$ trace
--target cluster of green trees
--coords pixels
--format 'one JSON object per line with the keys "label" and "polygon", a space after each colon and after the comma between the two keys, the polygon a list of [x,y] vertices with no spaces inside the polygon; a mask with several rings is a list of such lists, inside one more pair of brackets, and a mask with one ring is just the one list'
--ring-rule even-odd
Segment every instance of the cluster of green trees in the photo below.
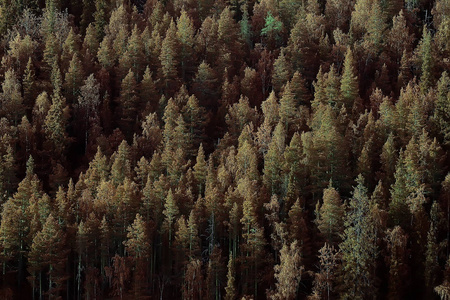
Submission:
{"label": "cluster of green trees", "polygon": [[450,0],[305,0],[217,1],[209,0],[139,1],[115,0],[0,0],[1,67],[0,120],[0,265],[0,299],[61,299],[269,299],[450,299],[450,291],[450,83]]}

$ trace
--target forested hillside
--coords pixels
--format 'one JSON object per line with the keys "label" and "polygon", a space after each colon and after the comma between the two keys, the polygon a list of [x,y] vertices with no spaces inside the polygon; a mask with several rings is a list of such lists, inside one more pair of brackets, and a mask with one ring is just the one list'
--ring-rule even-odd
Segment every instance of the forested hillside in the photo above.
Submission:
{"label": "forested hillside", "polygon": [[82,0],[0,0],[0,205],[0,299],[255,299],[310,299],[450,299],[450,0],[216,0]]}

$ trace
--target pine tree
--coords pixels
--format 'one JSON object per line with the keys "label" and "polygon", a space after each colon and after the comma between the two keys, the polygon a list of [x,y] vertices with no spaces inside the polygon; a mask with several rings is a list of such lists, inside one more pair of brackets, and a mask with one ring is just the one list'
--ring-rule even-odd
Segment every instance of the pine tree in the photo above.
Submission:
{"label": "pine tree", "polygon": [[172,20],[166,34],[161,46],[161,53],[159,58],[161,65],[161,71],[163,82],[164,82],[166,95],[172,95],[176,87],[175,85],[178,77],[177,67],[178,63],[178,42],[176,39],[176,28],[175,24]]}
{"label": "pine tree", "polygon": [[65,76],[65,89],[68,101],[71,103],[76,100],[80,93],[80,88],[82,85],[82,81],[84,77],[81,60],[79,58],[77,53],[74,54],[70,62],[69,68]]}
{"label": "pine tree", "polygon": [[291,243],[297,240],[301,249],[302,258],[306,259],[305,263],[307,263],[311,254],[311,247],[309,235],[309,231],[307,227],[307,223],[305,211],[301,206],[301,203],[299,197],[291,207],[288,213],[287,226],[289,234],[289,240]]}
{"label": "pine tree", "polygon": [[430,32],[424,24],[422,38],[420,42],[418,47],[419,51],[419,55],[421,63],[421,69],[420,86],[422,93],[426,93],[433,83],[433,68],[434,66],[432,50],[432,37]]}
{"label": "pine tree", "polygon": [[23,99],[21,93],[21,86],[14,70],[10,69],[5,73],[5,77],[2,86],[3,93],[0,96],[0,106],[1,104],[0,112],[2,116],[8,116],[15,126],[19,121],[22,117],[24,110]]}
{"label": "pine tree", "polygon": [[339,246],[342,253],[343,266],[342,273],[343,279],[341,297],[345,299],[365,299],[369,291],[375,291],[375,280],[373,271],[376,266],[377,249],[374,242],[376,238],[373,221],[369,212],[371,209],[371,204],[367,196],[367,189],[364,187],[362,175],[357,178],[357,185],[354,189],[352,197],[349,203],[350,210],[347,214],[342,242]]}
{"label": "pine tree", "polygon": [[441,300],[445,300],[449,298],[450,296],[450,260],[447,260],[445,273],[444,276],[444,281],[439,285],[434,288],[434,291],[438,294],[441,299]]}
{"label": "pine tree", "polygon": [[2,0],[0,3],[0,8],[2,19],[1,17],[0,26],[0,32],[2,35],[7,33],[7,30],[11,28],[11,26],[16,23],[14,22],[20,15],[23,8],[21,2]]}
{"label": "pine tree", "polygon": [[141,80],[144,70],[144,65],[145,61],[144,54],[144,45],[141,39],[141,35],[137,26],[135,25],[128,40],[125,53],[119,58],[119,67],[118,74],[119,72],[119,77],[123,79],[129,72],[130,69],[135,77],[136,82],[139,82]]}
{"label": "pine tree", "polygon": [[177,205],[174,199],[174,197],[171,188],[168,193],[165,201],[163,213],[165,217],[165,225],[167,229],[168,233],[169,248],[170,248],[172,244],[172,240],[173,228],[176,217],[179,213],[179,210]]}
{"label": "pine tree", "polygon": [[121,86],[121,94],[118,100],[119,102],[120,120],[122,127],[128,136],[131,136],[136,121],[138,105],[138,87],[136,81],[135,75],[131,69],[126,76],[122,81]]}
{"label": "pine tree", "polygon": [[87,26],[85,35],[82,46],[82,53],[90,57],[92,57],[96,55],[99,47],[99,36],[98,36],[94,26],[93,23],[89,23],[89,25]]}
{"label": "pine tree", "polygon": [[99,0],[95,1],[95,11],[93,15],[96,32],[98,39],[102,39],[104,35],[104,29],[107,24],[108,16],[108,8],[107,1],[105,0]]}
{"label": "pine tree", "polygon": [[264,124],[266,124],[270,125],[270,129],[274,128],[278,123],[279,119],[279,103],[274,91],[272,91],[267,99],[263,101],[261,105],[261,109],[263,113],[264,121],[263,119]]}
{"label": "pine tree", "polygon": [[112,46],[113,41],[111,36],[110,35],[106,35],[101,42],[99,48],[98,47],[97,57],[99,62],[101,66],[107,70],[109,70],[114,66],[115,62],[115,54],[113,49]]}
{"label": "pine tree", "polygon": [[439,256],[438,233],[439,219],[443,216],[440,216],[439,205],[437,202],[433,202],[430,213],[430,226],[427,235],[427,242],[425,254],[425,284],[429,291],[428,292],[430,295],[432,290],[436,285],[437,276],[436,275],[439,271]]}
{"label": "pine tree", "polygon": [[207,167],[205,159],[205,155],[202,144],[200,144],[200,145],[196,159],[196,163],[194,167],[194,176],[198,184],[198,187],[199,195],[203,194],[205,190],[206,178]]}
{"label": "pine tree", "polygon": [[47,113],[43,126],[44,132],[46,136],[48,147],[53,150],[56,154],[61,155],[64,153],[69,141],[68,136],[66,129],[68,116],[67,116],[65,99],[56,91],[52,96],[52,103]]}
{"label": "pine tree", "polygon": [[256,125],[257,117],[258,117],[256,108],[252,109],[249,104],[249,100],[247,97],[241,96],[238,103],[234,103],[233,105],[228,107],[228,112],[225,117],[225,121],[228,126],[228,132],[232,137],[237,139],[240,134],[244,128],[246,124],[252,123]]}
{"label": "pine tree", "polygon": [[56,219],[51,215],[49,215],[43,226],[42,230],[37,233],[33,240],[28,256],[29,265],[28,270],[31,275],[32,286],[36,288],[35,284],[36,276],[39,275],[39,293],[42,294],[43,275],[47,273],[48,291],[49,297],[57,297],[64,289],[64,283],[66,280],[66,275],[65,271],[67,259],[66,240],[66,235],[61,229]]}
{"label": "pine tree", "polygon": [[404,15],[403,10],[400,10],[399,14],[393,17],[392,22],[393,24],[391,29],[387,36],[387,41],[388,45],[392,48],[396,55],[397,61],[395,62],[399,63],[403,53],[403,51],[411,51],[414,39],[414,35],[410,34],[406,19]]}
{"label": "pine tree", "polygon": [[348,180],[346,179],[349,174],[347,170],[348,166],[348,161],[347,146],[344,139],[339,131],[336,115],[331,105],[320,105],[317,111],[313,116],[311,126],[313,130],[312,133],[302,133],[302,138],[303,150],[305,157],[305,163],[308,167],[311,173],[312,185],[312,192],[321,192],[328,184],[331,177],[336,187],[341,190],[348,188]]}
{"label": "pine tree", "polygon": [[283,156],[285,145],[285,136],[284,125],[280,122],[276,127],[273,133],[271,141],[268,147],[268,150],[264,157],[263,182],[272,195],[275,194],[279,195],[281,191],[281,172],[283,164]]}
{"label": "pine tree", "polygon": [[331,180],[328,188],[324,189],[323,196],[323,202],[321,206],[318,201],[316,208],[316,223],[318,224],[318,228],[321,233],[325,238],[328,244],[332,245],[339,241],[339,238],[344,227],[344,217],[345,211],[339,193],[333,188]]}
{"label": "pine tree", "polygon": [[26,68],[24,72],[22,83],[23,91],[23,101],[26,111],[30,111],[32,108],[32,104],[35,99],[36,95],[36,84],[35,80],[36,80],[35,72],[33,64],[32,59],[33,58],[29,57]]}
{"label": "pine tree", "polygon": [[301,264],[301,258],[300,249],[296,241],[289,246],[286,244],[284,244],[280,252],[280,264],[274,267],[275,273],[275,279],[277,280],[276,287],[276,291],[272,296],[271,294],[271,299],[286,299],[288,300],[296,298],[297,290],[298,285],[299,285],[304,268]]}
{"label": "pine tree", "polygon": [[340,90],[343,103],[348,111],[351,111],[354,102],[359,95],[358,78],[354,70],[354,66],[352,50],[348,48],[345,58],[342,76]]}
{"label": "pine tree", "polygon": [[389,286],[388,299],[402,299],[405,293],[405,287],[404,278],[406,277],[408,269],[407,260],[407,249],[405,249],[407,244],[407,235],[401,227],[397,226],[392,229],[388,230],[386,235],[387,247],[389,254],[387,258],[389,266]]}
{"label": "pine tree", "polygon": [[257,167],[258,165],[258,159],[255,147],[246,140],[239,148],[236,157],[237,168],[236,169],[236,180],[242,179],[242,178],[246,177],[252,180],[259,180],[259,172]]}
{"label": "pine tree", "polygon": [[290,86],[291,90],[294,95],[297,104],[304,105],[308,106],[310,104],[311,100],[311,96],[309,91],[304,77],[300,72],[296,71],[292,77],[290,81]]}
{"label": "pine tree", "polygon": [[437,96],[435,104],[435,108],[434,112],[433,119],[439,129],[444,142],[447,146],[450,142],[450,125],[448,125],[450,121],[450,89],[449,91],[450,80],[447,72],[443,72],[441,77],[438,83],[437,90]]}
{"label": "pine tree", "polygon": [[[340,109],[339,104],[340,94],[339,83],[340,83],[338,74],[336,68],[333,63],[330,68],[329,72],[326,75],[326,79],[325,94],[327,99],[327,103],[337,109]],[[343,73],[346,75],[348,74]]]}
{"label": "pine tree", "polygon": [[193,55],[193,51],[195,30],[193,22],[184,9],[177,21],[177,30],[176,34],[180,45],[180,55],[181,71],[181,75],[183,82],[185,81],[187,72],[191,71],[192,65],[194,59]]}
{"label": "pine tree", "polygon": [[290,88],[290,84],[289,82],[284,86],[283,94],[280,100],[280,104],[279,111],[280,121],[284,124],[286,133],[290,132],[290,127],[295,124],[298,117],[298,111],[296,106],[296,102],[293,94]]}
{"label": "pine tree", "polygon": [[[150,70],[149,66],[147,66],[144,72],[144,74],[139,86],[140,100],[140,104],[139,106],[141,110],[143,109],[147,113],[156,111],[157,105],[157,94],[156,85],[153,79],[153,74]],[[145,115],[145,113],[142,114]]]}
{"label": "pine tree", "polygon": [[282,48],[278,57],[274,62],[273,67],[272,83],[274,91],[279,92],[280,92],[283,86],[288,82],[291,77],[292,72],[291,67],[286,57],[285,50],[286,49]]}
{"label": "pine tree", "polygon": [[132,225],[128,227],[127,241],[124,241],[124,245],[126,246],[126,250],[129,255],[133,256],[137,263],[142,261],[139,260],[147,258],[150,252],[150,247],[146,230],[146,226],[144,221],[140,215],[136,213],[136,217]]}
{"label": "pine tree", "polygon": [[50,71],[55,62],[58,62],[59,60],[60,55],[61,51],[61,47],[59,42],[54,34],[50,34],[46,37],[45,42],[45,47],[43,55],[43,58],[46,64],[47,64],[46,69]]}
{"label": "pine tree", "polygon": [[365,41],[363,41],[367,43],[368,51],[371,55],[377,55],[383,46],[384,38],[384,33],[386,26],[384,19],[382,10],[380,5],[380,1],[373,1],[371,7],[369,16],[365,23],[366,30],[367,30],[366,34]]}
{"label": "pine tree", "polygon": [[194,95],[190,95],[187,102],[181,110],[185,124],[189,134],[190,138],[190,142],[194,149],[198,148],[205,138],[205,131],[208,120],[206,109],[202,106],[200,106],[198,99]]}
{"label": "pine tree", "polygon": [[80,51],[80,37],[76,34],[74,33],[73,28],[71,28],[62,46],[61,61],[63,72],[65,71],[69,63],[69,62],[73,57],[76,53],[79,57]]}
{"label": "pine tree", "polygon": [[183,299],[201,299],[204,292],[204,281],[202,273],[202,265],[201,261],[197,259],[192,259],[189,263],[186,268],[184,279],[183,290]]}
{"label": "pine tree", "polygon": [[236,22],[233,17],[233,13],[228,5],[222,11],[217,22],[217,41],[218,45],[223,45],[219,48],[219,52],[216,58],[220,69],[218,71],[219,75],[222,75],[224,70],[235,62],[237,57],[242,54],[242,49],[239,26]]}
{"label": "pine tree", "polygon": [[340,253],[336,251],[334,247],[329,245],[326,242],[323,247],[319,251],[319,262],[320,260],[319,272],[315,274],[313,289],[312,295],[307,298],[311,300],[320,299],[332,299],[331,297],[335,283],[337,275],[338,261],[340,257]]}
{"label": "pine tree", "polygon": [[130,147],[124,139],[119,146],[117,151],[111,156],[111,161],[113,161],[111,168],[111,180],[113,184],[117,186],[123,183],[125,179],[131,178],[131,172],[130,151]]}
{"label": "pine tree", "polygon": [[199,66],[194,80],[193,89],[197,98],[198,98],[201,105],[210,109],[214,104],[213,100],[217,98],[218,96],[217,92],[218,88],[216,75],[216,71],[207,63],[204,60]]}
{"label": "pine tree", "polygon": [[281,39],[281,32],[283,28],[283,23],[279,20],[278,16],[273,16],[271,12],[272,11],[268,11],[266,16],[265,19],[265,24],[261,31],[261,36],[266,36],[267,38],[266,42],[268,46],[269,50],[274,48],[280,43]]}
{"label": "pine tree", "polygon": [[316,111],[320,104],[326,104],[327,102],[325,91],[326,83],[326,75],[323,71],[321,66],[316,76],[316,80],[313,84],[314,88],[314,98],[311,104],[312,109]]}
{"label": "pine tree", "polygon": [[230,254],[229,259],[227,267],[228,268],[227,279],[227,286],[225,287],[225,291],[226,293],[224,299],[227,300],[235,300],[236,298],[235,277],[235,269],[233,256]]}
{"label": "pine tree", "polygon": [[96,110],[100,103],[100,87],[95,78],[93,74],[92,74],[84,81],[84,85],[80,89],[80,95],[77,100],[78,100],[78,109],[80,110],[80,114],[83,115],[84,123],[83,131],[85,132],[84,139],[85,137],[85,153],[87,152],[88,140],[88,136],[90,121],[98,117]]}

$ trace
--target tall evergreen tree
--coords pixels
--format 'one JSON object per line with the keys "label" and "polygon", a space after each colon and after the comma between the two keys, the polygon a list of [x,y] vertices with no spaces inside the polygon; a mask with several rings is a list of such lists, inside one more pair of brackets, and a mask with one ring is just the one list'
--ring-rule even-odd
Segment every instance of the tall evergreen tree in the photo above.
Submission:
{"label": "tall evergreen tree", "polygon": [[367,195],[367,190],[364,186],[362,175],[357,178],[357,185],[354,189],[352,197],[349,203],[349,211],[346,218],[342,243],[339,246],[342,252],[343,267],[342,272],[342,288],[341,297],[345,299],[365,299],[369,291],[376,291],[374,272],[376,264],[377,249],[374,242],[376,237],[373,220],[370,214],[371,204]]}
{"label": "tall evergreen tree", "polygon": [[358,78],[355,73],[354,68],[353,56],[352,49],[348,48],[345,58],[340,90],[343,103],[348,111],[351,111],[354,102],[359,95]]}

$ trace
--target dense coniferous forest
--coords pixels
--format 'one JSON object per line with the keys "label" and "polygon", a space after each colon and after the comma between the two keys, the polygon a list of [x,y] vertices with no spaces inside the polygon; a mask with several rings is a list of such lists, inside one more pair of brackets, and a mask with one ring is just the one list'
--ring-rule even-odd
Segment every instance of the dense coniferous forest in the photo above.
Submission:
{"label": "dense coniferous forest", "polygon": [[0,299],[228,299],[310,299],[450,299],[450,0],[135,0],[0,0],[0,267]]}

